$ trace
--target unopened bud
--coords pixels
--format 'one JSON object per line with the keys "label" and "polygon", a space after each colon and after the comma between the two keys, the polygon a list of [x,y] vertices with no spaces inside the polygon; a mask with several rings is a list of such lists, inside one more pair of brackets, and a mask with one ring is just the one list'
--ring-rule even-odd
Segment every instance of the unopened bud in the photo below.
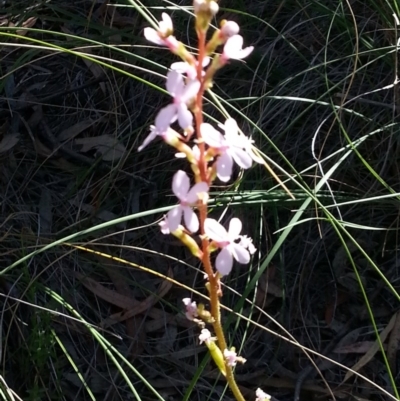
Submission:
{"label": "unopened bud", "polygon": [[237,23],[233,21],[229,21],[223,20],[221,23],[220,36],[222,36],[227,39],[228,38],[234,35],[238,34],[240,29],[238,24]]}

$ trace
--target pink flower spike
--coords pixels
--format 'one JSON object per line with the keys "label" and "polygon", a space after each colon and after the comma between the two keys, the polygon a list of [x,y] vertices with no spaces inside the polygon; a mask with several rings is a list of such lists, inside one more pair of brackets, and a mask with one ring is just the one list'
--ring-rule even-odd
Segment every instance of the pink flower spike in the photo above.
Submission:
{"label": "pink flower spike", "polygon": [[159,27],[158,30],[148,27],[144,29],[144,35],[147,40],[156,44],[161,45],[167,45],[165,39],[172,35],[173,31],[173,24],[171,19],[168,14],[162,12],[162,19],[159,23]]}
{"label": "pink flower spike", "polygon": [[233,351],[226,349],[225,348],[224,353],[223,353],[228,365],[232,367],[236,365],[237,361],[237,353]]}
{"label": "pink flower spike", "polygon": [[224,46],[222,57],[224,62],[228,61],[229,59],[233,59],[240,60],[246,57],[252,52],[254,48],[253,46],[247,47],[244,49],[242,48],[243,44],[243,37],[240,35],[232,35],[227,41]]}
{"label": "pink flower spike", "polygon": [[243,237],[239,235],[242,228],[242,222],[237,218],[231,219],[228,231],[219,223],[215,220],[210,218],[206,218],[204,224],[205,233],[210,239],[214,241],[221,250],[216,259],[216,268],[221,275],[224,276],[229,274],[232,268],[234,259],[242,264],[247,264],[250,260],[250,255],[248,249],[239,243],[234,241]]}
{"label": "pink flower spike", "polygon": [[199,228],[199,219],[190,206],[196,204],[199,194],[208,192],[209,187],[206,183],[202,182],[195,184],[190,190],[190,182],[189,178],[185,172],[180,170],[174,174],[172,188],[173,192],[180,201],[179,205],[169,211],[167,217],[169,222],[169,226],[172,231],[176,230],[180,223],[183,215],[187,229],[192,232],[197,232]]}
{"label": "pink flower spike", "polygon": [[188,320],[189,320],[193,321],[198,315],[197,310],[197,306],[196,302],[192,302],[191,298],[183,298],[182,301],[186,307],[186,311],[185,314]]}
{"label": "pink flower spike", "polygon": [[271,400],[271,396],[269,395],[259,388],[256,391],[256,400],[254,401],[267,401]]}

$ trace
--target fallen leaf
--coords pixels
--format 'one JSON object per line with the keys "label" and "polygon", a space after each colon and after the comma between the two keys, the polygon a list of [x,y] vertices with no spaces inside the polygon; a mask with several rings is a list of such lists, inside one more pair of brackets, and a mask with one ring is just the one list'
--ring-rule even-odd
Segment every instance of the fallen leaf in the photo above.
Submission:
{"label": "fallen leaf", "polygon": [[[375,341],[368,351],[346,374],[344,379],[342,383],[346,381],[356,372],[357,372],[373,358],[375,354],[379,351],[380,347],[378,341]],[[393,328],[396,320],[397,314],[394,314],[388,324],[385,328],[380,334],[380,339],[383,344],[389,334]]]}
{"label": "fallen leaf", "polygon": [[[103,68],[98,64],[91,60],[82,57],[83,61],[89,69],[95,78],[100,78],[104,76],[105,74]],[[104,82],[100,82],[99,85],[104,94],[106,93],[106,86]],[[82,53],[90,55],[93,54],[90,48],[86,48],[86,49],[81,50]]]}
{"label": "fallen leaf", "polygon": [[[22,27],[27,28],[32,28],[35,24],[37,20],[37,18],[35,17],[30,17],[22,23]],[[28,29],[20,29],[15,32],[19,35],[24,36],[25,36],[28,31],[26,30]]]}
{"label": "fallen leaf", "polygon": [[95,121],[89,118],[89,119],[84,120],[77,123],[63,130],[58,136],[59,141],[65,141],[73,138],[81,133],[90,127],[95,123]]}
{"label": "fallen leaf", "polygon": [[80,138],[75,140],[76,145],[82,145],[81,152],[86,152],[92,149],[96,149],[102,156],[102,159],[106,161],[114,161],[118,160],[123,157],[126,151],[125,146],[123,145],[110,135],[103,135],[95,137]]}
{"label": "fallen leaf", "polygon": [[396,363],[397,357],[397,353],[400,348],[400,310],[396,312],[396,317],[393,329],[391,332],[388,342],[388,346],[387,353],[388,361],[394,376],[397,376],[397,361]]}
{"label": "fallen leaf", "polygon": [[111,304],[119,307],[123,309],[128,309],[137,307],[140,302],[126,296],[122,295],[115,291],[107,288],[100,284],[96,281],[78,272],[75,272],[74,275],[80,280],[83,285],[95,295]]}
{"label": "fallen leaf", "polygon": [[334,351],[335,353],[342,354],[356,353],[357,354],[364,354],[368,352],[368,350],[370,350],[374,343],[373,341],[362,341],[364,342],[359,342],[340,347],[335,348]]}
{"label": "fallen leaf", "polygon": [[0,142],[0,153],[4,153],[10,150],[18,143],[20,139],[20,135],[18,134],[6,134]]}
{"label": "fallen leaf", "polygon": [[[146,311],[152,307],[156,303],[158,299],[163,298],[170,289],[172,287],[172,283],[168,280],[163,280],[156,294],[151,295],[134,307],[126,311],[116,313],[112,315],[106,319],[102,321],[100,325],[104,328],[110,327],[112,325],[130,318]],[[173,269],[169,268],[167,273],[168,277],[172,278],[172,270]]]}

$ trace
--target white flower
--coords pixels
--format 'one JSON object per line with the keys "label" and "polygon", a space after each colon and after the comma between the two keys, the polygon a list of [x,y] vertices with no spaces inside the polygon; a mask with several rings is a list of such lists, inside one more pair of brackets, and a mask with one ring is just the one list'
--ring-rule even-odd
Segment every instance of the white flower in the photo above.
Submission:
{"label": "white flower", "polygon": [[256,400],[254,401],[267,401],[271,400],[271,396],[269,395],[259,388],[256,391]]}
{"label": "white flower", "polygon": [[207,329],[203,329],[202,328],[201,333],[199,336],[200,346],[203,342],[206,343],[206,344],[213,340],[213,339],[209,330]]}
{"label": "white flower", "polygon": [[243,37],[240,35],[234,35],[229,38],[225,44],[223,49],[222,58],[224,62],[228,61],[230,59],[234,59],[239,60],[244,58],[248,56],[252,52],[254,48],[253,46],[247,47],[244,49],[242,48],[243,44]]}
{"label": "white flower", "polygon": [[197,309],[197,304],[189,298],[183,298],[182,301],[186,307],[186,311],[185,314],[188,320],[192,320],[192,321],[198,316]]}
{"label": "white flower", "polygon": [[179,138],[180,137],[178,133],[174,130],[169,127],[168,126],[165,130],[161,130],[157,129],[154,125],[150,125],[150,132],[148,136],[145,139],[141,146],[139,146],[138,151],[139,151],[143,150],[146,146],[158,136],[162,137],[162,138],[168,142],[170,138],[171,137],[175,137]]}
{"label": "white flower", "polygon": [[221,181],[226,182],[230,180],[234,161],[242,168],[247,169],[251,167],[252,163],[252,158],[244,148],[246,145],[246,138],[244,135],[240,134],[235,120],[231,118],[226,120],[224,127],[225,133],[225,138],[220,132],[216,130],[208,123],[202,123],[200,128],[203,139],[209,146],[217,149],[220,151],[220,155],[217,160],[216,164],[217,176]]}
{"label": "white flower", "polygon": [[179,205],[169,211],[167,217],[168,225],[170,230],[174,231],[178,228],[183,216],[187,229],[192,232],[198,231],[199,227],[199,219],[190,206],[196,204],[199,193],[207,193],[209,188],[207,184],[203,182],[197,183],[190,190],[190,181],[185,171],[178,170],[173,177],[172,188],[173,192],[180,201]]}
{"label": "white flower", "polygon": [[219,223],[215,220],[210,218],[206,218],[204,224],[204,229],[207,236],[216,243],[221,250],[216,259],[216,268],[221,275],[224,276],[229,274],[233,265],[233,258],[242,264],[247,264],[250,260],[250,254],[246,247],[234,241],[243,237],[239,235],[242,228],[242,222],[237,218],[232,218],[230,222],[228,231]]}
{"label": "white flower", "polygon": [[155,120],[155,125],[159,131],[163,131],[167,130],[171,123],[177,120],[182,129],[187,129],[192,127],[193,117],[190,111],[188,110],[187,105],[197,94],[200,88],[200,82],[196,80],[190,80],[186,86],[182,75],[176,71],[173,70],[168,72],[166,86],[168,92],[173,98],[173,103],[160,110]]}
{"label": "white flower", "polygon": [[223,354],[227,362],[228,366],[235,366],[237,362],[237,353],[231,350],[225,349]]}
{"label": "white flower", "polygon": [[146,39],[156,44],[161,45],[166,45],[165,40],[167,38],[173,33],[173,24],[171,19],[169,15],[165,13],[162,13],[162,19],[159,23],[159,27],[158,30],[148,27],[144,29],[144,35]]}

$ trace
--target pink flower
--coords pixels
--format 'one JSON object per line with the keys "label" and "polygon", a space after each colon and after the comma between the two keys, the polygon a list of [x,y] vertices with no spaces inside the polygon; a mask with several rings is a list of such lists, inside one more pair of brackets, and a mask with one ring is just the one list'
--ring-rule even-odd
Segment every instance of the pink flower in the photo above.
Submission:
{"label": "pink flower", "polygon": [[170,142],[173,137],[180,138],[180,135],[174,130],[169,127],[162,131],[157,129],[154,125],[150,125],[150,132],[148,136],[145,139],[141,146],[140,145],[138,149],[139,153],[142,150],[152,141],[158,136],[159,136],[165,140],[166,142]]}
{"label": "pink flower", "polygon": [[206,343],[206,344],[212,341],[213,339],[209,330],[207,329],[203,329],[202,328],[201,333],[199,336],[200,346],[203,342]]}
{"label": "pink flower", "polygon": [[[172,64],[171,65],[171,69],[176,71],[182,74],[186,74],[187,77],[191,80],[196,80],[197,76],[197,67],[198,63],[196,61],[196,65],[192,65],[187,62],[176,62]],[[204,57],[202,65],[203,68],[207,66],[210,62],[210,57]],[[202,71],[202,75],[204,76],[206,72]]]}
{"label": "pink flower", "polygon": [[170,231],[174,231],[178,228],[183,216],[187,229],[192,232],[198,231],[199,227],[199,219],[190,206],[196,204],[199,194],[208,192],[209,187],[206,183],[202,182],[195,184],[190,190],[190,182],[189,178],[185,172],[180,170],[175,173],[173,179],[172,188],[173,192],[180,201],[179,205],[169,211],[167,217],[168,224]]}
{"label": "pink flower", "polygon": [[182,75],[176,71],[173,70],[168,72],[166,86],[168,92],[173,98],[173,103],[160,110],[155,120],[155,125],[159,131],[163,131],[167,130],[171,123],[177,120],[182,129],[187,129],[192,127],[193,117],[190,111],[188,110],[187,105],[197,94],[200,88],[200,82],[196,80],[190,80],[186,86]]}
{"label": "pink flower", "polygon": [[220,154],[217,160],[216,165],[217,176],[222,181],[227,183],[231,177],[234,160],[241,168],[247,169],[251,167],[252,163],[252,157],[244,148],[246,146],[246,138],[244,135],[240,134],[235,120],[231,118],[226,120],[224,127],[225,133],[225,138],[220,132],[216,130],[208,123],[202,123],[201,128],[200,126],[202,136],[205,142],[211,147],[219,150]]}
{"label": "pink flower", "polygon": [[259,388],[256,391],[256,400],[254,401],[267,401],[271,400],[271,396],[269,395]]}
{"label": "pink flower", "polygon": [[237,353],[231,350],[225,349],[223,353],[226,360],[228,366],[235,366],[237,362]]}
{"label": "pink flower", "polygon": [[227,62],[230,59],[234,59],[239,60],[244,58],[248,56],[252,52],[254,48],[253,46],[247,47],[244,49],[242,48],[243,44],[243,37],[237,34],[230,37],[225,44],[223,49],[222,58],[223,62]]}
{"label": "pink flower", "polygon": [[[250,254],[248,250],[249,239],[239,235],[242,228],[242,222],[237,218],[231,219],[228,231],[219,223],[215,220],[210,218],[206,218],[204,224],[204,229],[207,236],[216,243],[216,244],[221,250],[216,259],[216,268],[221,275],[224,276],[229,274],[233,265],[233,258],[241,264],[247,264],[250,260]],[[243,243],[236,243],[235,240],[246,238],[244,245],[248,245],[243,247]]]}
{"label": "pink flower", "polygon": [[187,319],[192,321],[198,316],[197,309],[197,304],[189,298],[183,298],[182,301],[186,307],[186,311],[185,314],[187,318]]}
{"label": "pink flower", "polygon": [[172,50],[170,51],[174,51],[179,48],[179,43],[173,35],[172,37],[173,29],[173,24],[171,19],[168,14],[162,12],[162,19],[159,23],[159,27],[158,30],[148,27],[144,29],[144,35],[146,39],[158,45],[166,46]]}

